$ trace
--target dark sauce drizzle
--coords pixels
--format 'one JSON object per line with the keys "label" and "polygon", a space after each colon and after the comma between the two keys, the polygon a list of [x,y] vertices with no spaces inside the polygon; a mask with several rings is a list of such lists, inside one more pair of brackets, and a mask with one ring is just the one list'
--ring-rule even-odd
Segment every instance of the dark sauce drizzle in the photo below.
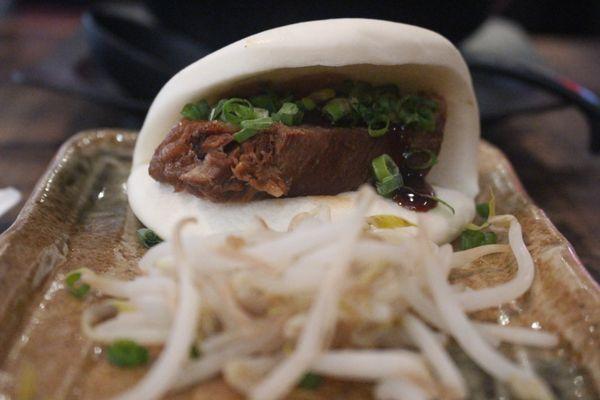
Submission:
{"label": "dark sauce drizzle", "polygon": [[[414,170],[408,167],[404,160],[395,160],[398,164],[399,168],[404,180],[404,186],[398,189],[392,198],[397,204],[407,209],[418,212],[425,212],[437,207],[438,201],[434,198],[435,192],[432,186],[424,180],[430,169]],[[304,123],[316,126],[331,127],[331,122],[322,115],[322,113],[315,111],[305,112]],[[400,125],[392,125],[388,134],[399,135],[402,143],[407,150],[411,145],[407,128]]]}
{"label": "dark sauce drizzle", "polygon": [[405,182],[406,186],[399,188],[393,198],[394,201],[399,205],[410,210],[420,212],[425,212],[436,207],[438,202],[438,201],[431,197],[435,195],[433,188],[426,182],[425,182],[423,177],[416,179],[410,179],[405,178]]}
{"label": "dark sauce drizzle", "polygon": [[[392,198],[397,204],[412,211],[423,212],[429,211],[437,206],[438,202],[434,197],[435,192],[432,186],[425,181],[425,177],[431,168],[416,170],[410,168],[404,160],[395,160],[401,161],[398,165],[404,181],[404,186],[398,189]],[[390,134],[397,134],[406,137],[405,132],[405,128],[401,126],[392,126],[390,129]],[[406,141],[406,148],[410,148],[410,143]]]}

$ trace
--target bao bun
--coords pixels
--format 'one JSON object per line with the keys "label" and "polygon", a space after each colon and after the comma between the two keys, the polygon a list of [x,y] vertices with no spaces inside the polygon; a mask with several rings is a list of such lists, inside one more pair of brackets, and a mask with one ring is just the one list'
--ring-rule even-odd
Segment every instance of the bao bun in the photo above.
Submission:
{"label": "bao bun", "polygon": [[[458,50],[446,39],[437,33],[418,27],[392,22],[363,19],[335,19],[294,24],[270,30],[245,38],[207,56],[182,70],[164,86],[152,104],[142,128],[134,152],[132,175],[128,183],[130,203],[139,220],[163,236],[168,236],[176,218],[195,216],[200,220],[213,218],[223,210],[223,217],[239,229],[239,215],[255,212],[263,206],[256,205],[228,205],[212,204],[183,192],[175,193],[172,188],[154,181],[148,176],[147,166],[156,148],[181,117],[179,112],[186,103],[201,99],[215,101],[224,93],[235,93],[234,88],[260,81],[278,83],[321,74],[336,74],[348,79],[365,81],[375,84],[396,84],[405,92],[432,92],[444,97],[447,105],[447,118],[439,160],[426,178],[431,184],[458,192],[471,201],[478,191],[477,178],[477,147],[479,136],[479,123],[477,106],[468,69]],[[283,227],[287,212],[278,212],[285,200],[261,200],[270,212],[279,215],[273,223]],[[455,227],[439,237],[447,240],[458,232],[466,219],[473,216],[470,211],[451,224]],[[223,229],[212,226],[203,230],[207,233],[233,229],[223,225]],[[313,196],[312,201],[318,201],[320,196]]]}

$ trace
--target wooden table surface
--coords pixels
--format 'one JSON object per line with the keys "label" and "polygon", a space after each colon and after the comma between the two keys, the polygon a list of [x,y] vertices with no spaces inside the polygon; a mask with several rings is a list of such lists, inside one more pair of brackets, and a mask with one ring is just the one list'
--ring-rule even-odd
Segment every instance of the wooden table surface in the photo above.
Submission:
{"label": "wooden table surface", "polygon": [[[10,83],[10,74],[14,69],[30,65],[50,54],[60,42],[71,35],[79,26],[79,16],[75,14],[31,13],[0,19],[0,187],[15,186],[27,197],[59,146],[74,133],[84,129],[99,127],[117,127],[131,124],[131,118],[125,113],[78,98],[42,89],[22,86]],[[543,208],[562,233],[571,241],[583,262],[596,278],[600,280],[600,210],[600,156],[592,156],[587,149],[587,126],[582,116],[572,109],[515,117],[485,129],[488,138],[505,152],[515,167],[525,187],[538,205]],[[534,36],[536,50],[558,71],[600,93],[600,38],[583,39],[546,36]],[[7,228],[16,217],[17,209],[0,219],[0,232]]]}

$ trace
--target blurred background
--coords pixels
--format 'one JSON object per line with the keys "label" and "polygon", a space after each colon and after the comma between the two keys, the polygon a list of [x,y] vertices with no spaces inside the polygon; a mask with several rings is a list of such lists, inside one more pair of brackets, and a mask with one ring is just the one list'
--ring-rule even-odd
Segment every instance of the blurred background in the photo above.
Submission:
{"label": "blurred background", "polygon": [[[62,143],[72,135],[84,129],[107,127],[139,129],[152,98],[167,79],[184,66],[220,47],[258,31],[294,22],[335,17],[369,17],[406,22],[431,28],[450,38],[462,51],[471,69],[481,110],[484,136],[507,154],[529,193],[573,244],[583,261],[598,279],[600,275],[600,213],[597,206],[600,197],[600,102],[594,93],[600,93],[600,0],[565,0],[383,1],[378,2],[347,0],[343,2],[266,0],[241,2],[228,0],[107,2],[101,1],[0,1],[0,187],[14,186],[27,197]],[[0,218],[0,232],[9,228],[22,203]]]}

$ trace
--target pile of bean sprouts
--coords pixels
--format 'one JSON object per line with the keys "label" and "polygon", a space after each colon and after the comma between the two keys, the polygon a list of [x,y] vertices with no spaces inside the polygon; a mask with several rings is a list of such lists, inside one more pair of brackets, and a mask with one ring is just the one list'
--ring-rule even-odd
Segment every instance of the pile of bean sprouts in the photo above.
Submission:
{"label": "pile of bean sprouts", "polygon": [[[180,221],[171,240],[151,248],[140,261],[141,275],[126,282],[81,269],[81,280],[103,297],[84,312],[82,320],[83,333],[100,344],[126,338],[143,345],[160,345],[163,349],[144,377],[116,399],[156,399],[221,375],[233,389],[254,400],[282,399],[292,391],[307,371],[338,379],[374,383],[374,397],[381,400],[404,399],[462,399],[469,396],[465,380],[445,347],[452,337],[475,363],[497,380],[506,383],[517,397],[531,399],[553,398],[546,385],[529,366],[513,361],[497,348],[502,342],[542,347],[555,347],[559,338],[548,332],[470,320],[468,313],[501,305],[522,296],[531,286],[535,266],[522,238],[521,226],[513,215],[502,215],[489,218],[490,228],[507,238],[508,244],[487,245],[455,253],[449,244],[439,246],[430,241],[422,228],[414,237],[394,232],[404,228],[382,230],[368,226],[364,219],[376,195],[371,189],[361,188],[354,214],[333,223],[326,208],[296,216],[287,232],[276,232],[263,225],[247,232],[199,238],[181,233],[190,220]],[[450,270],[467,265],[488,254],[512,252],[518,268],[512,279],[496,286],[473,290],[449,284]],[[202,357],[190,359],[190,347],[196,345]]]}

